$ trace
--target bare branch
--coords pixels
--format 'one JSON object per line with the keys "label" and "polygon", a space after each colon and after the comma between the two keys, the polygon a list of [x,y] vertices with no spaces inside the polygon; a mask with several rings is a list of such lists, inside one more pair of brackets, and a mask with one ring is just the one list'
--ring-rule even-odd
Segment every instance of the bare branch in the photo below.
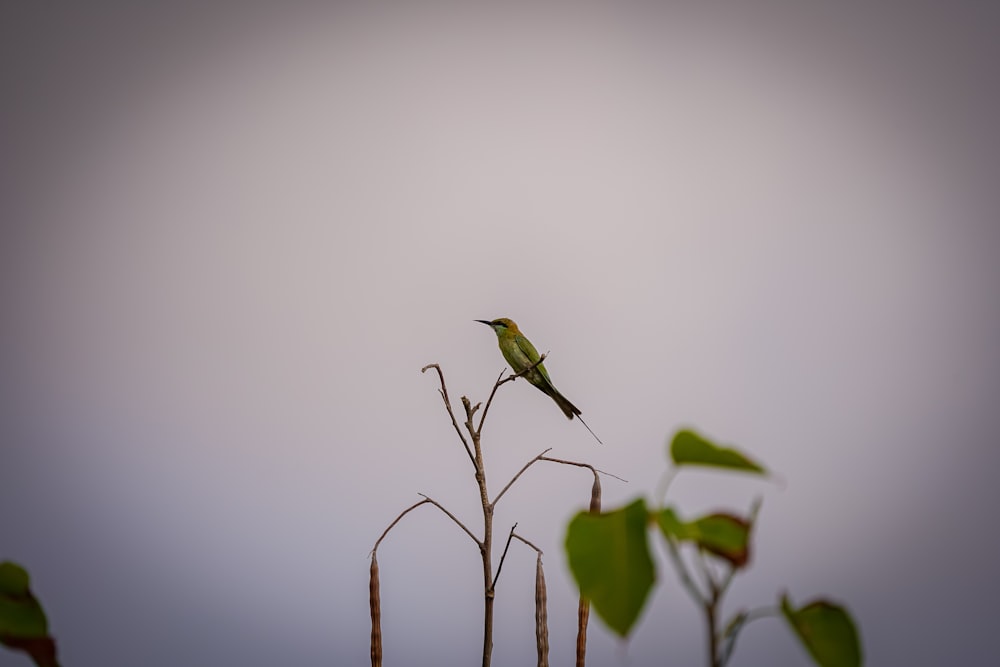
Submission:
{"label": "bare branch", "polygon": [[458,519],[449,511],[437,502],[424,494],[417,494],[425,498],[424,502],[428,502],[439,508],[443,512],[457,524],[461,528],[462,528],[477,545],[477,546],[482,547],[483,543]]}
{"label": "bare branch", "polygon": [[434,363],[426,366],[421,369],[422,374],[430,368],[434,368],[437,372],[439,376],[441,387],[439,391],[446,406],[449,415],[456,432],[460,438],[465,449],[475,468],[476,462],[468,443],[461,431],[458,425],[451,406],[442,370],[438,364]]}
{"label": "bare branch", "polygon": [[502,379],[504,371],[502,370],[495,383],[486,404],[478,427],[476,430],[477,434],[481,432],[488,410],[499,387],[504,384],[524,375],[533,370],[544,361],[547,356],[548,352],[540,356],[539,360],[535,362],[530,366],[519,372],[511,374],[507,377]]}
{"label": "bare branch", "polygon": [[595,474],[602,474],[616,479],[625,483],[629,481],[611,473],[596,468],[589,464],[541,456],[539,460],[568,465],[583,467],[589,469]]}
{"label": "bare branch", "polygon": [[477,447],[477,439],[478,433],[474,430],[473,421],[474,414],[481,407],[479,402],[474,407],[466,396],[462,396],[461,399],[466,415],[466,419],[464,425],[472,438],[474,447]]}
{"label": "bare branch", "polygon": [[498,501],[523,473],[532,465],[539,460],[541,460],[545,453],[552,450],[548,448],[525,464],[520,471],[517,472],[514,476],[500,492],[490,504],[490,507],[495,507]]}
{"label": "bare branch", "polygon": [[500,381],[506,368],[500,372],[486,403],[482,414],[477,432],[481,432],[482,427],[496,391],[502,383],[507,381]]}
{"label": "bare branch", "polygon": [[511,528],[496,574],[493,584],[495,586],[502,568],[506,556],[509,549],[512,538],[515,538],[522,542],[532,549],[537,552],[539,559],[543,554],[542,550],[531,542],[519,535],[515,533],[517,522]]}
{"label": "bare branch", "polygon": [[543,554],[542,550],[532,543],[521,536],[517,534],[512,532],[512,536],[517,539],[524,543],[528,546],[536,551],[539,556]]}
{"label": "bare branch", "polygon": [[376,542],[370,554],[374,555],[378,548],[381,542],[392,528],[408,513],[420,506],[429,502],[429,500],[425,499],[412,505],[398,515],[394,521],[386,528]]}
{"label": "bare branch", "polygon": [[491,507],[495,507],[499,500],[522,474],[532,465],[538,461],[544,461],[586,468],[590,470],[594,475],[603,474],[627,483],[627,480],[612,474],[596,468],[589,464],[584,463],[553,458],[544,455],[553,448],[548,448],[525,464],[503,488],[491,503]]}
{"label": "bare branch", "polygon": [[515,523],[510,530],[510,532],[495,575],[493,580],[492,587],[495,588],[497,582],[509,548],[511,540],[514,535],[514,531],[518,523]]}
{"label": "bare branch", "polygon": [[474,534],[452,514],[437,502],[423,494],[417,494],[422,496],[424,499],[413,504],[398,515],[383,532],[376,542],[370,554],[374,555],[382,542],[392,528],[396,526],[404,516],[421,505],[428,504],[432,504],[436,506],[448,516],[471,537],[477,546],[481,546],[481,542],[476,538]]}

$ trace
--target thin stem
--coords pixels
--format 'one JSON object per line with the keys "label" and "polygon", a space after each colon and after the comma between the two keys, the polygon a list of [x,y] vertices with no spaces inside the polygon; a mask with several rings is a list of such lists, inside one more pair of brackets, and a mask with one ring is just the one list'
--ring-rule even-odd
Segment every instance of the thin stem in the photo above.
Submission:
{"label": "thin stem", "polygon": [[722,667],[719,658],[719,648],[716,635],[717,615],[717,608],[718,598],[717,593],[713,592],[711,599],[704,605],[707,627],[707,637],[709,652],[709,667]]}
{"label": "thin stem", "polygon": [[510,378],[502,380],[506,367],[499,374],[486,403],[482,414],[478,428],[476,431],[477,434],[481,432],[487,414],[497,390],[501,385],[510,380]]}
{"label": "thin stem", "polygon": [[541,461],[586,468],[590,470],[594,475],[603,474],[614,478],[626,483],[626,480],[618,476],[596,468],[590,464],[560,459],[545,456],[545,454],[553,448],[548,448],[525,464],[503,488],[499,494],[492,501],[491,506],[495,507],[498,501],[525,471],[536,462]]}
{"label": "thin stem", "polygon": [[384,531],[378,539],[372,549],[370,554],[374,555],[380,544],[389,532],[406,514],[420,506],[429,503],[429,500],[425,499],[412,505],[399,514]]}
{"label": "thin stem", "polygon": [[729,566],[726,572],[718,586],[720,596],[725,594],[736,573],[736,567]]}
{"label": "thin stem", "polygon": [[710,569],[706,561],[704,551],[699,549],[695,556],[695,562],[705,581],[712,597],[720,595],[720,586],[715,576]]}
{"label": "thin stem", "polygon": [[477,403],[473,406],[470,401],[466,396],[462,396],[461,400],[466,413],[466,420],[464,424],[473,441],[473,447],[476,452],[474,461],[478,472],[481,461],[481,452],[477,448],[479,440],[479,435],[473,426],[473,419],[476,412],[481,407],[481,403]]}
{"label": "thin stem", "polygon": [[525,464],[503,488],[490,504],[494,508],[498,501],[525,471],[532,465],[539,460],[541,460],[545,453],[552,450],[548,448]]}
{"label": "thin stem", "polygon": [[767,607],[762,607],[754,609],[747,613],[743,626],[751,622],[765,618],[773,617],[780,618],[782,617],[782,613],[781,609],[775,606],[771,606]]}
{"label": "thin stem", "polygon": [[439,391],[446,406],[449,415],[456,432],[460,438],[465,449],[472,463],[475,467],[476,462],[469,445],[459,427],[451,406],[450,399],[448,395],[442,370],[437,363],[427,365],[420,370],[423,374],[427,369],[434,368],[437,372],[439,376],[441,387]]}
{"label": "thin stem", "polygon": [[707,604],[707,599],[698,588],[690,574],[687,567],[680,554],[674,539],[668,536],[666,539],[668,549],[668,553],[678,573],[679,578],[691,597],[700,606]]}
{"label": "thin stem", "polygon": [[748,611],[739,612],[728,622],[721,638],[723,644],[719,662],[720,666],[726,665],[730,658],[735,647],[736,640],[740,632],[748,625],[754,621],[769,617],[781,617],[781,612],[779,608],[771,606],[758,608]]}
{"label": "thin stem", "polygon": [[418,494],[425,498],[424,502],[428,502],[439,508],[443,512],[456,523],[459,527],[463,529],[476,544],[481,547],[483,543],[456,517],[449,511],[437,502],[424,494]]}
{"label": "thin stem", "polygon": [[741,629],[746,623],[748,619],[748,612],[742,611],[734,615],[734,616],[725,627],[720,641],[722,645],[719,658],[720,666],[726,665],[735,647],[735,641]]}
{"label": "thin stem", "polygon": [[715,577],[705,561],[703,552],[699,551],[696,559],[708,583],[710,593],[704,604],[703,609],[706,619],[709,654],[709,667],[722,667],[722,660],[720,652],[721,644],[721,638],[718,631],[718,615],[722,593]]}
{"label": "thin stem", "polygon": [[602,474],[616,479],[628,484],[628,480],[600,469],[598,469],[589,464],[578,462],[554,458],[542,456],[539,460],[573,466],[588,468],[594,473]]}
{"label": "thin stem", "polygon": [[548,352],[540,356],[539,360],[535,362],[530,366],[516,373],[513,373],[507,377],[502,379],[503,371],[501,371],[500,375],[495,383],[487,401],[476,432],[477,434],[481,433],[486,416],[495,394],[501,385],[510,382],[534,369],[544,361],[547,356]]}
{"label": "thin stem", "polygon": [[662,507],[664,504],[668,488],[677,474],[678,470],[677,468],[670,466],[662,475],[657,486],[655,498],[657,499],[658,505]]}
{"label": "thin stem", "polygon": [[512,539],[514,535],[514,531],[518,523],[515,523],[510,530],[510,532],[496,572],[493,581],[492,586],[494,589],[498,580]]}
{"label": "thin stem", "polygon": [[543,554],[542,550],[532,543],[518,534],[512,533],[514,538],[519,540],[528,546],[536,551],[539,556]]}
{"label": "thin stem", "polygon": [[483,515],[484,537],[479,544],[483,570],[484,593],[483,644],[482,667],[490,667],[492,658],[493,638],[493,627],[495,592],[493,585],[494,581],[492,570],[493,508],[489,501],[485,467],[482,450],[480,432],[473,427],[473,417],[480,404],[473,407],[464,395],[462,401],[466,414],[465,426],[470,436],[474,450],[475,477],[479,491]]}

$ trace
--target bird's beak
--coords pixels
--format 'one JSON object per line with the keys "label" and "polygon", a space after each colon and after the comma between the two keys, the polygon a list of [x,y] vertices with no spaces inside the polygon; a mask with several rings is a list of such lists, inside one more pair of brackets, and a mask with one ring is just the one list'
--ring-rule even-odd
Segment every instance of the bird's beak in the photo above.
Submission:
{"label": "bird's beak", "polygon": [[474,320],[474,321],[485,324],[489,326],[491,326],[492,325],[490,321],[482,320]]}

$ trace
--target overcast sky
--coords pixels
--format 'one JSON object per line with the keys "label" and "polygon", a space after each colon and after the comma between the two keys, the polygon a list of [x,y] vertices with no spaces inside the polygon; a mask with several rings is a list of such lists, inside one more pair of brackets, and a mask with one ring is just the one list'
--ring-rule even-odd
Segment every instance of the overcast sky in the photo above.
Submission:
{"label": "overcast sky", "polygon": [[[865,3],[546,3],[337,5],[178,2],[118,9],[107,3],[3,3],[0,20],[0,556],[28,566],[67,665],[362,665],[368,660],[367,554],[396,513],[427,492],[476,529],[479,494],[425,363],[441,363],[452,395],[484,400],[503,363],[491,331],[472,320],[512,317],[543,353],[555,384],[576,404],[604,446],[523,381],[501,388],[483,435],[493,492],[539,451],[590,462],[630,481],[605,480],[605,508],[651,494],[665,466],[664,442],[681,425],[746,449],[783,476],[783,486],[702,473],[676,479],[669,496],[687,514],[764,499],[753,566],[734,586],[728,609],[771,604],[784,589],[799,603],[823,593],[847,604],[859,621],[870,665],[979,665],[995,654],[999,562],[997,410],[1000,395],[1000,164],[997,12],[981,2]],[[481,643],[481,567],[474,545],[439,512],[424,508],[408,517],[380,548],[386,665],[476,665]],[[538,466],[498,505],[497,533],[511,526],[545,550],[553,665],[572,661],[576,602],[561,548],[566,520],[589,501],[586,471]],[[659,583],[631,642],[623,645],[594,621],[589,654],[593,665],[695,665],[703,662],[700,618],[659,552]],[[533,554],[513,546],[498,589],[495,665],[533,663]],[[744,630],[733,667],[810,664],[779,622],[765,619]],[[28,666],[25,657],[0,651],[1,666]]]}

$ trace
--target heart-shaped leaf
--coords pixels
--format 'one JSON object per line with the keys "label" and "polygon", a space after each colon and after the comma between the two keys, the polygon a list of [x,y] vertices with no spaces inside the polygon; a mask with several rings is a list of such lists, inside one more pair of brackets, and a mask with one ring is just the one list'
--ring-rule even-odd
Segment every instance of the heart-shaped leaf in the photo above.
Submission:
{"label": "heart-shaped leaf", "polygon": [[639,499],[621,509],[600,514],[582,512],[576,515],[569,524],[565,544],[570,568],[582,595],[591,601],[597,613],[608,626],[622,637],[626,636],[636,621],[655,580],[655,569],[649,550],[646,530],[648,517],[645,501]]}

